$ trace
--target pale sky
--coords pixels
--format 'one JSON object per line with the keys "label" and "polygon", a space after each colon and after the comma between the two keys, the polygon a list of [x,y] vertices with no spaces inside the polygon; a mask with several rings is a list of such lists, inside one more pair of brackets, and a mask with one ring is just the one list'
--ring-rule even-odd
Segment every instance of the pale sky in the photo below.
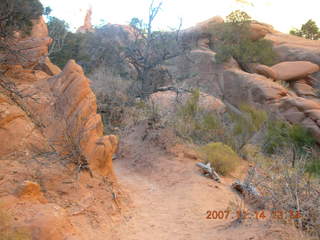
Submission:
{"label": "pale sky", "polygon": [[[319,12],[320,6],[320,0],[223,0],[163,0],[163,7],[155,23],[158,28],[165,29],[168,27],[177,27],[181,17],[182,19],[184,28],[192,26],[200,22],[217,15],[224,17],[234,10],[240,9],[246,11],[253,19],[273,25],[278,31],[287,32],[294,27],[299,27],[309,19],[315,20],[320,28],[320,16]],[[52,15],[65,20],[71,27],[71,31],[82,25],[86,10],[91,6],[93,10],[92,23],[95,25],[100,25],[102,19],[105,23],[124,24],[128,24],[133,17],[143,18],[147,16],[149,4],[152,0],[40,0],[44,6],[50,6],[53,10]]]}

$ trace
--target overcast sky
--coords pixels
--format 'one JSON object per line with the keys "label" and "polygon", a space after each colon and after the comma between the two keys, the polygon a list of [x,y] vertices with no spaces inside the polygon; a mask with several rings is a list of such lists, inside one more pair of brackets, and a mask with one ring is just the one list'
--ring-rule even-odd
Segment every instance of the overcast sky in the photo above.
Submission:
{"label": "overcast sky", "polygon": [[[226,0],[163,0],[163,8],[158,17],[156,24],[158,28],[164,29],[168,27],[175,27],[179,24],[179,19],[182,18],[184,27],[189,27],[216,15],[224,17],[234,10],[240,9],[245,11],[256,20],[271,24],[278,30],[283,32],[287,32],[294,27],[299,27],[309,19],[314,19],[320,26],[320,16],[319,12],[320,6],[320,0]],[[107,23],[127,24],[133,17],[143,18],[146,17],[151,0],[40,0],[44,6],[50,6],[53,10],[52,14],[67,21],[71,27],[71,30],[78,28],[82,23],[86,10],[92,5],[93,13],[92,21],[94,25],[101,24],[101,20]]]}

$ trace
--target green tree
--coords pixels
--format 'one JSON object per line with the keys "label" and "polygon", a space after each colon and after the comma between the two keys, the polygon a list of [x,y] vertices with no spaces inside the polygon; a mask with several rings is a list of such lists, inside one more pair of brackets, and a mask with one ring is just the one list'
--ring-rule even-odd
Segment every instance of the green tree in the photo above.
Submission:
{"label": "green tree", "polygon": [[81,50],[83,42],[86,36],[86,33],[76,33],[68,32],[64,40],[64,43],[60,51],[53,52],[50,56],[51,61],[55,64],[59,66],[61,68],[63,68],[70,58],[71,59],[75,59],[81,66],[82,64]]}
{"label": "green tree", "polygon": [[[0,3],[0,51],[16,55],[20,54],[19,52],[12,49],[15,40],[14,35],[15,32],[19,32],[23,36],[29,35],[31,32],[33,24],[32,21],[38,19],[42,15],[43,11],[43,7],[38,0],[1,0]],[[0,63],[6,60],[4,58],[0,57]]]}
{"label": "green tree", "polygon": [[225,23],[215,25],[212,29],[211,32],[215,39],[212,44],[212,48],[216,53],[216,59],[219,64],[228,60],[232,57],[236,59],[239,64],[244,70],[248,70],[248,64],[253,63],[259,63],[267,65],[273,65],[275,60],[276,55],[273,49],[272,43],[269,41],[264,39],[256,40],[251,40],[251,28],[250,30],[251,17],[246,13],[238,10],[231,13],[227,18]]}
{"label": "green tree", "polygon": [[241,24],[250,22],[252,20],[250,16],[245,12],[240,10],[236,10],[232,12],[226,17],[226,20],[227,22]]}
{"label": "green tree", "polygon": [[311,19],[301,26],[301,29],[292,29],[290,32],[290,34],[295,35],[301,37],[303,37],[307,39],[316,40],[320,39],[320,32],[316,22]]}
{"label": "green tree", "polygon": [[25,34],[30,34],[32,27],[32,20],[38,19],[43,13],[43,7],[39,0],[0,0],[0,37],[3,38],[11,37],[15,31],[19,31]]}
{"label": "green tree", "polygon": [[62,50],[65,40],[66,37],[68,33],[68,24],[64,21],[52,16],[48,16],[48,21],[47,23],[49,35],[53,40],[53,41],[49,48],[49,56],[56,52],[58,52]]}

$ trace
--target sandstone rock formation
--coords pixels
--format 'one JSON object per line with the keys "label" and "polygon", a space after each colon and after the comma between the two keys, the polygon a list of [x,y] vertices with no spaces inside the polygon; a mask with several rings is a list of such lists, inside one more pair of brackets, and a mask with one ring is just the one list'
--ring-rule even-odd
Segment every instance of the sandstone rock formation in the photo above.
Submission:
{"label": "sandstone rock formation", "polygon": [[[75,229],[74,219],[70,220],[70,215],[83,211],[88,205],[81,202],[87,190],[82,189],[81,184],[66,191],[61,180],[74,174],[84,178],[89,177],[85,181],[97,187],[102,184],[101,177],[107,181],[114,181],[114,176],[112,168],[112,156],[117,149],[119,139],[115,136],[103,136],[103,126],[101,118],[97,113],[96,99],[90,87],[90,83],[80,66],[71,59],[62,71],[46,57],[50,40],[46,25],[41,19],[36,21],[30,36],[22,38],[17,37],[14,48],[19,54],[0,53],[0,176],[1,188],[5,189],[6,194],[0,196],[0,201],[11,216],[15,217],[14,228],[22,228],[31,234],[32,239],[82,239]],[[103,204],[112,205],[112,195],[108,195]],[[80,210],[67,204],[67,200],[80,206]],[[108,187],[100,193],[99,199],[103,199],[103,195]],[[73,175],[68,182],[75,180]],[[72,198],[68,195],[75,194]],[[109,210],[102,214],[108,214]]]}
{"label": "sandstone rock formation", "polygon": [[250,25],[250,30],[251,36],[250,36],[252,40],[258,40],[264,38],[267,34],[271,34],[275,32],[275,31],[271,25],[266,24],[255,21],[253,21]]}
{"label": "sandstone rock formation", "polygon": [[23,239],[31,239],[40,240],[44,239],[53,240],[76,239],[83,239],[77,233],[73,226],[68,219],[66,211],[58,205],[51,203],[44,204],[40,202],[33,201],[22,199],[17,198],[10,196],[11,197],[1,198],[0,197],[2,205],[12,216],[16,216],[13,224],[12,222],[12,227],[16,229],[22,229],[25,236],[29,237]]}
{"label": "sandstone rock formation", "polygon": [[320,116],[318,112],[320,109],[320,105],[317,101],[300,97],[298,97],[280,85],[260,75],[246,73],[240,70],[231,69],[225,72],[224,79],[225,98],[231,103],[236,106],[243,102],[250,103],[254,105],[260,105],[260,106],[270,110],[289,122],[296,124],[300,124],[311,131],[315,137],[318,143],[320,143]]}
{"label": "sandstone rock formation", "polygon": [[228,62],[224,64],[217,64],[215,60],[215,53],[209,49],[204,50],[199,48],[191,51],[188,55],[184,56],[179,56],[167,62],[165,66],[168,70],[171,76],[174,76],[177,85],[182,87],[185,86],[196,88],[201,88],[203,92],[214,96],[218,98],[221,98],[223,94],[223,73],[226,69],[235,68],[239,68],[237,63],[233,58]]}
{"label": "sandstone rock formation", "polygon": [[[102,175],[112,175],[112,168],[111,159],[117,144],[116,137],[103,138],[103,128],[101,118],[96,112],[96,102],[95,97],[89,86],[89,81],[85,76],[81,67],[73,61],[69,62],[62,72],[45,57],[48,43],[50,39],[47,35],[47,29],[42,18],[35,26],[28,40],[23,39],[17,43],[23,45],[27,41],[38,44],[36,48],[31,49],[32,53],[24,54],[24,63],[9,56],[6,65],[2,67],[5,71],[1,80],[5,93],[2,98],[3,112],[1,122],[3,127],[0,132],[4,140],[8,137],[12,140],[4,147],[0,148],[3,153],[8,153],[18,147],[22,149],[34,142],[29,139],[46,139],[47,141],[40,140],[42,145],[51,146],[62,154],[71,154],[75,157],[84,158],[96,172]],[[95,151],[103,146],[103,150]],[[20,68],[21,65],[29,68]],[[40,129],[37,125],[44,126]],[[34,70],[30,66],[35,66]],[[57,124],[61,125],[58,129]]]}
{"label": "sandstone rock formation", "polygon": [[289,62],[281,62],[271,67],[265,66],[266,65],[256,64],[252,65],[252,69],[254,73],[255,72],[275,80],[281,80],[285,81],[302,79],[303,78],[307,77],[312,74],[318,72],[320,68],[318,65],[311,62],[305,61],[293,61]]}
{"label": "sandstone rock formation", "polygon": [[275,31],[271,33],[266,35],[265,39],[272,41],[274,45],[274,49],[279,57],[279,61],[309,61],[314,63],[320,65],[320,40],[310,40],[295,36]]}
{"label": "sandstone rock formation", "polygon": [[303,61],[297,61],[293,62],[282,62],[275,65],[271,67],[271,70],[275,73],[276,77],[275,79],[280,80],[288,81],[289,80],[295,80],[300,79],[306,77],[311,74],[319,71],[320,69],[318,65],[311,62]]}
{"label": "sandstone rock formation", "polygon": [[[318,114],[314,112],[319,108],[320,104],[316,90],[313,88],[318,81],[319,63],[319,41],[306,40],[301,38],[280,33],[275,30],[269,25],[257,22],[252,22],[250,30],[252,34],[252,39],[257,40],[263,38],[273,41],[275,51],[279,54],[279,63],[271,67],[259,64],[251,64],[250,69],[254,74],[247,73],[241,70],[237,63],[233,60],[226,64],[217,64],[215,60],[215,54],[209,47],[211,36],[210,27],[223,22],[221,18],[214,17],[197,25],[187,30],[185,38],[189,39],[188,43],[192,42],[190,39],[194,38],[196,44],[191,44],[192,49],[188,56],[180,56],[170,61],[166,66],[171,75],[176,77],[176,84],[183,87],[186,86],[195,88],[199,88],[204,92],[221,99],[223,103],[229,106],[237,106],[244,102],[263,107],[275,113],[284,119],[292,123],[301,124],[312,131],[320,143],[319,133],[320,121]],[[290,81],[290,85],[288,89],[276,82],[281,81]]]}
{"label": "sandstone rock formation", "polygon": [[38,63],[40,59],[48,53],[48,47],[52,40],[48,35],[48,30],[43,18],[38,19],[33,21],[34,25],[30,35],[31,36],[23,37],[18,34],[16,35],[14,40],[9,44],[10,51],[6,52],[0,52],[0,64],[19,65],[30,68],[34,66]]}
{"label": "sandstone rock formation", "polygon": [[78,28],[77,32],[84,33],[88,32],[92,32],[93,30],[93,26],[91,21],[92,15],[92,8],[89,8],[86,13],[83,25],[82,26]]}

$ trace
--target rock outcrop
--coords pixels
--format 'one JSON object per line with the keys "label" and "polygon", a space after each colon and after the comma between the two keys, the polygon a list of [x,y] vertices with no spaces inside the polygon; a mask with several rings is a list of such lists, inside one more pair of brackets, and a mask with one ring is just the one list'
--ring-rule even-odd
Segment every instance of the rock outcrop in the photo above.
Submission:
{"label": "rock outcrop", "polygon": [[34,25],[30,35],[26,37],[20,36],[18,33],[13,40],[12,39],[9,46],[8,44],[9,51],[4,52],[0,52],[0,64],[19,65],[25,67],[30,68],[36,65],[40,60],[44,56],[48,53],[48,47],[52,41],[50,37],[48,36],[48,32],[46,24],[43,18],[38,19],[40,20],[33,20]]}
{"label": "rock outcrop", "polygon": [[[24,55],[24,62],[13,60],[10,55],[4,67],[4,71],[1,82],[5,94],[1,97],[2,111],[0,122],[2,127],[0,131],[2,139],[11,138],[6,146],[0,148],[0,153],[9,153],[17,148],[24,149],[29,144],[35,145],[30,138],[40,139],[44,146],[50,146],[62,154],[71,154],[75,157],[82,157],[84,162],[88,162],[92,169],[103,176],[112,175],[112,156],[117,146],[117,140],[116,136],[103,137],[103,127],[100,115],[96,114],[96,99],[90,88],[89,81],[85,76],[81,67],[71,60],[62,71],[50,62],[45,56],[50,39],[47,35],[47,29],[42,19],[35,26],[29,39],[20,41],[24,44],[26,40],[37,44],[36,54],[29,53]],[[23,63],[33,63],[27,65]]]}
{"label": "rock outcrop", "polygon": [[[52,40],[48,37],[47,27],[42,18],[36,21],[30,36],[21,39],[17,33],[16,43],[12,47],[19,54],[0,53],[0,158],[0,184],[6,194],[1,196],[0,201],[15,220],[13,227],[26,229],[33,239],[82,239],[75,230],[75,226],[70,219],[70,215],[83,210],[69,210],[63,195],[74,193],[73,202],[83,199],[82,194],[88,192],[81,189],[81,182],[75,187],[61,191],[63,184],[61,180],[75,173],[84,177],[90,177],[85,182],[97,186],[102,183],[101,178],[111,182],[115,182],[112,166],[112,157],[118,147],[118,138],[112,135],[108,136],[103,136],[103,126],[101,118],[97,113],[96,99],[90,87],[89,79],[85,76],[81,67],[71,59],[62,71],[47,58],[48,46]],[[108,197],[106,201],[111,201],[112,195]],[[15,171],[20,171],[19,175],[15,175]],[[54,178],[54,173],[60,177]],[[50,164],[55,164],[54,169]],[[42,176],[43,171],[48,171]],[[58,198],[54,196],[60,194]]]}
{"label": "rock outcrop", "polygon": [[83,25],[77,29],[77,32],[84,33],[88,32],[92,32],[93,30],[93,26],[91,21],[92,15],[92,8],[89,8],[87,11],[85,16]]}
{"label": "rock outcrop", "polygon": [[265,39],[269,40],[273,42],[274,48],[279,58],[279,62],[286,61],[309,61],[316,64],[320,65],[320,40],[310,40],[295,36],[278,32],[274,32],[266,35]]}
{"label": "rock outcrop", "polygon": [[256,74],[252,74],[246,73],[240,70],[232,69],[224,72],[224,93],[225,99],[234,105],[237,106],[243,102],[252,104],[253,105],[258,105],[275,113],[280,117],[294,124],[299,124],[310,130],[315,137],[318,143],[320,143],[320,105],[318,101],[299,97],[294,94],[280,85],[263,76]]}

